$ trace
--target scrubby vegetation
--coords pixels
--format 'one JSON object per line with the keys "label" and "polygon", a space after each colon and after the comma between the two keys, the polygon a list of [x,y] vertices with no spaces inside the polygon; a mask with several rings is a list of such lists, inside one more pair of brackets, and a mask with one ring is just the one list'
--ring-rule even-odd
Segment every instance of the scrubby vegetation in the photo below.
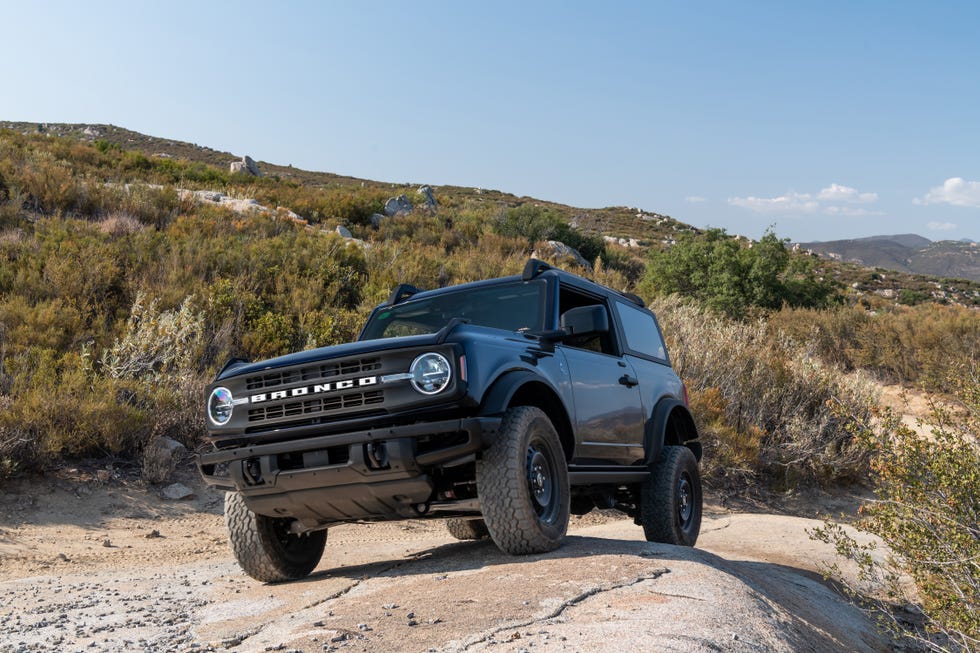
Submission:
{"label": "scrubby vegetation", "polygon": [[875,405],[875,391],[864,374],[847,375],[811,354],[806,344],[795,341],[763,321],[740,322],[725,318],[694,302],[675,297],[656,301],[653,306],[665,332],[675,369],[686,380],[696,420],[706,435],[705,476],[718,487],[737,491],[766,478],[782,489],[816,483],[828,485],[852,482],[864,476],[868,454],[855,442],[852,432],[859,425],[867,422]]}
{"label": "scrubby vegetation", "polygon": [[945,306],[929,303],[912,307],[896,306],[882,306],[872,312],[859,304],[830,311],[807,309],[786,309],[771,315],[769,321],[772,326],[799,341],[808,343],[816,356],[846,371],[861,369],[873,370],[880,379],[892,383],[913,384],[930,390],[950,391],[949,372],[951,365],[980,360],[980,315],[977,310],[960,306]]}
{"label": "scrubby vegetation", "polygon": [[[816,538],[835,544],[840,554],[858,566],[861,580],[872,588],[847,588],[897,638],[910,639],[936,651],[974,651],[980,649],[980,489],[980,449],[976,435],[980,432],[980,378],[975,367],[956,364],[950,385],[959,399],[952,410],[938,406],[933,410],[931,436],[925,437],[902,425],[893,415],[886,421],[887,429],[864,429],[858,441],[871,457],[871,476],[877,499],[865,506],[858,527],[881,538],[886,550],[873,543],[861,545],[840,526],[830,523],[815,533]],[[830,573],[846,585],[843,575],[835,567]]]}
{"label": "scrubby vegetation", "polygon": [[[851,297],[812,258],[790,252],[773,233],[751,246],[718,230],[701,234],[667,217],[620,207],[589,212],[478,189],[441,189],[438,209],[371,223],[388,196],[418,197],[414,188],[276,168],[277,174],[259,178],[231,173],[201,161],[129,151],[106,139],[90,143],[0,130],[0,450],[3,473],[40,466],[64,456],[115,454],[135,456],[152,434],[167,432],[193,447],[201,434],[199,391],[229,355],[259,358],[353,339],[367,313],[399,282],[432,287],[516,273],[542,239],[555,239],[577,248],[595,268],[579,271],[609,286],[654,297],[677,365],[692,391],[692,402],[707,435],[709,478],[718,488],[752,484],[782,488],[802,483],[833,483],[861,476],[867,456],[853,445],[849,427],[866,419],[871,395],[855,369],[893,380],[936,386],[944,360],[976,358],[977,312],[954,305],[937,311],[934,302],[905,308],[888,303],[837,305]],[[281,219],[276,211],[241,214],[199,202],[179,189],[207,189],[293,211],[307,222]],[[600,236],[639,237],[643,250],[606,243]],[[339,224],[350,229],[363,246],[332,233]],[[673,290],[694,302],[666,298]]]}

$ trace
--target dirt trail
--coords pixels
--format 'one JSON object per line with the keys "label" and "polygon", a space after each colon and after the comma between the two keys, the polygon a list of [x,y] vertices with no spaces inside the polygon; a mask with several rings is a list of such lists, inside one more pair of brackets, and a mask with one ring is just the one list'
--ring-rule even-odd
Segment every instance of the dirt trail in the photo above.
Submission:
{"label": "dirt trail", "polygon": [[766,651],[889,650],[865,618],[824,584],[818,573],[832,553],[807,537],[805,530],[820,522],[795,517],[708,511],[697,550],[650,544],[632,522],[613,513],[574,518],[567,543],[554,553],[524,557],[504,556],[489,542],[455,542],[439,521],[340,526],[331,530],[323,562],[307,580],[283,585],[263,585],[241,574],[228,549],[221,513],[222,495],[199,484],[190,469],[180,478],[198,493],[189,501],[165,501],[135,482],[82,473],[10,487],[0,498],[0,651],[379,651]]}

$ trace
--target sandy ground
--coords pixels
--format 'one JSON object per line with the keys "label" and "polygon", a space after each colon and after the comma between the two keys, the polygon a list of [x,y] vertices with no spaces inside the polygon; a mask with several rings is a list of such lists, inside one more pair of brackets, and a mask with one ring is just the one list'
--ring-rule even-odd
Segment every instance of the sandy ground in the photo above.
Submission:
{"label": "sandy ground", "polygon": [[935,419],[933,413],[935,409],[955,414],[960,410],[955,404],[935,395],[899,385],[882,385],[879,400],[882,406],[890,409],[899,415],[903,425],[919,435],[927,438],[931,436]]}
{"label": "sandy ground", "polygon": [[[188,501],[170,501],[119,472],[68,470],[53,478],[15,483],[0,494],[0,651],[469,651],[785,651],[890,650],[863,615],[845,602],[819,575],[833,554],[806,534],[821,522],[809,518],[708,509],[696,549],[647,544],[640,528],[614,510],[574,519],[565,546],[553,553],[524,557],[506,556],[488,542],[456,542],[437,520],[341,526],[331,529],[323,562],[307,580],[281,585],[260,584],[242,573],[230,553],[221,514],[224,495],[202,485],[190,467],[177,478],[196,491]],[[851,499],[823,497],[813,512],[835,513],[855,507]]]}

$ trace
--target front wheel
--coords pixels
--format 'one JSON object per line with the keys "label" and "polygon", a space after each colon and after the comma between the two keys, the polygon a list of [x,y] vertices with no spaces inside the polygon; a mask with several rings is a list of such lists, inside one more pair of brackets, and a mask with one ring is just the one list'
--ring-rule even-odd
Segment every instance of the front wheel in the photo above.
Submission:
{"label": "front wheel", "polygon": [[570,508],[570,494],[566,460],[558,435],[546,414],[537,407],[522,406],[508,409],[496,438],[477,464],[477,488],[486,527],[495,544],[504,552],[516,555],[551,551],[559,546],[567,530]]}
{"label": "front wheel", "polygon": [[641,521],[647,541],[694,547],[699,533],[702,514],[702,490],[697,460],[691,450],[683,446],[665,446],[652,470],[649,479],[643,483],[641,490]]}
{"label": "front wheel", "polygon": [[446,521],[447,530],[456,540],[479,540],[488,536],[488,531],[486,525],[482,519],[473,519],[451,518]]}
{"label": "front wheel", "polygon": [[236,492],[228,492],[225,496],[225,518],[229,533],[229,538],[234,554],[242,569],[254,579],[265,582],[280,582],[299,579],[308,575],[318,564],[324,551],[327,534],[326,530],[316,531],[298,535],[290,531],[290,519],[269,517],[255,513],[248,508],[242,495]]}

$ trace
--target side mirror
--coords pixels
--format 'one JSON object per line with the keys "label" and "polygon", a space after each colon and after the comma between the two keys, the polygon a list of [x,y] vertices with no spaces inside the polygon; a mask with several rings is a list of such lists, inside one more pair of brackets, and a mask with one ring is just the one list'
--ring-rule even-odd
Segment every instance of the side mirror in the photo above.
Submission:
{"label": "side mirror", "polygon": [[604,306],[593,305],[574,308],[567,311],[560,317],[560,327],[569,335],[576,336],[594,333],[605,333],[610,330],[608,314]]}

